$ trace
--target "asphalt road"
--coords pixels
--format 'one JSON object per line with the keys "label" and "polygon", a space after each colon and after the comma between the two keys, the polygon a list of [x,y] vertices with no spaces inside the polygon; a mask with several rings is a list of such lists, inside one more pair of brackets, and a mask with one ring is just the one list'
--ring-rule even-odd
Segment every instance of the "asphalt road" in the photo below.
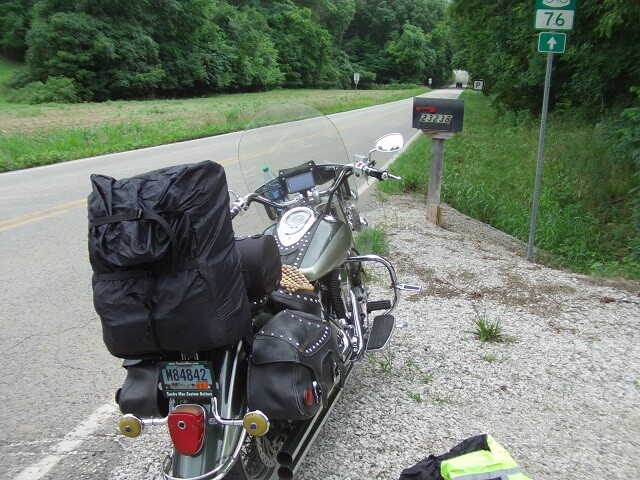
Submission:
{"label": "asphalt road", "polygon": [[[119,452],[104,436],[112,436],[117,424],[117,413],[113,398],[124,377],[121,361],[110,356],[102,342],[100,322],[93,308],[87,245],[86,197],[90,191],[89,174],[100,173],[120,178],[167,166],[211,159],[224,165],[232,188],[237,180],[237,152],[239,132],[192,141],[91,158],[20,171],[0,174],[0,332],[0,387],[3,403],[0,419],[0,454],[6,478],[28,479],[51,478],[108,478],[109,465],[117,465]],[[367,153],[378,137],[390,132],[401,132],[408,141],[417,133],[411,127],[411,99],[330,116],[343,137],[349,155]],[[443,90],[431,94],[456,98],[461,91]],[[83,443],[91,447],[82,449],[80,454],[78,448]]]}

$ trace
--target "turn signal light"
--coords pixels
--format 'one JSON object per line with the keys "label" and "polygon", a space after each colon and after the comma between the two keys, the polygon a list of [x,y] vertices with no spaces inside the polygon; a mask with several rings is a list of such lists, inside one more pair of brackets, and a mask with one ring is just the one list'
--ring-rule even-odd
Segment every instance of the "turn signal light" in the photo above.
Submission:
{"label": "turn signal light", "polygon": [[168,415],[168,426],[170,435],[174,446],[179,453],[186,456],[192,456],[197,454],[204,444],[206,415],[205,411],[202,406],[195,404],[186,404],[184,405],[179,405]]}
{"label": "turn signal light", "polygon": [[270,425],[269,421],[266,415],[257,409],[256,411],[251,411],[246,414],[243,419],[243,426],[249,435],[254,436],[263,436],[269,431]]}
{"label": "turn signal light", "polygon": [[143,424],[141,420],[135,416],[131,414],[125,414],[121,419],[119,423],[119,429],[122,434],[130,438],[135,438],[139,436],[142,432],[143,428]]}

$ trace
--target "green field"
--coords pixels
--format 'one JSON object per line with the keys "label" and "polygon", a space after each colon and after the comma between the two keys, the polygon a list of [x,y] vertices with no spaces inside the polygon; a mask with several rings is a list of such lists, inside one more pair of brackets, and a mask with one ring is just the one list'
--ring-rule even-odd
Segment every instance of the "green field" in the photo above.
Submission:
{"label": "green field", "polygon": [[[327,114],[408,98],[426,92],[427,88],[409,90],[369,90],[365,91],[329,90],[277,90],[257,93],[218,95],[204,98],[137,101],[116,101],[100,103],[24,105],[6,102],[6,90],[0,89],[0,172],[54,163],[63,161],[204,137],[243,129],[259,110],[269,105],[293,102],[305,103]],[[21,67],[14,63],[0,61],[0,82]]]}

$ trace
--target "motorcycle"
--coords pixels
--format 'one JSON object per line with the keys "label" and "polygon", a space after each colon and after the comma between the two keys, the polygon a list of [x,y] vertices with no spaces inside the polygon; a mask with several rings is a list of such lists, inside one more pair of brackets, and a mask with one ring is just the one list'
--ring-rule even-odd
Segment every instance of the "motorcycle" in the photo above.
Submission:
{"label": "motorcycle", "polygon": [[[304,105],[284,105],[258,115],[241,136],[238,153],[241,176],[228,175],[229,185],[250,192],[229,201],[228,207],[236,238],[235,243],[241,253],[245,286],[250,303],[251,332],[233,343],[196,352],[150,360],[130,358],[124,361],[129,375],[117,399],[124,414],[118,427],[126,437],[136,438],[149,426],[168,426],[174,449],[163,461],[162,474],[165,479],[213,480],[218,479],[292,479],[343,391],[356,365],[369,353],[385,349],[395,327],[394,311],[400,290],[419,291],[420,286],[398,283],[393,263],[379,255],[358,253],[353,235],[368,225],[356,207],[358,196],[356,179],[372,178],[381,181],[398,178],[378,168],[373,154],[398,152],[404,145],[402,134],[392,133],[379,138],[368,154],[349,159],[338,129],[327,117]],[[367,284],[368,265],[377,265],[388,278],[388,284],[374,296]],[[130,408],[132,394],[137,403],[153,404],[152,408]]]}

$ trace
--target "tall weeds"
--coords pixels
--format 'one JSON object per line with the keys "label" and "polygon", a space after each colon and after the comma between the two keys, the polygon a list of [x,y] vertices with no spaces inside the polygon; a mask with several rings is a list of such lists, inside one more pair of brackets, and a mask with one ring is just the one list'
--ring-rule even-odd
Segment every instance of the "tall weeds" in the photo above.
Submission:
{"label": "tall weeds", "polygon": [[[636,168],[630,158],[616,153],[615,142],[606,129],[575,119],[551,116],[548,123],[535,244],[546,260],[554,265],[568,267],[580,272],[640,278],[640,263],[635,253],[638,241],[633,222],[633,196]],[[540,124],[523,114],[499,116],[490,105],[489,99],[475,92],[466,92],[463,98],[465,102],[464,130],[446,143],[442,190],[442,201],[467,214],[525,241],[529,236]],[[430,140],[424,137],[414,144],[409,151],[395,162],[391,170],[404,178],[395,189],[426,194],[430,157]],[[394,190],[392,184],[383,185],[386,191]]]}

